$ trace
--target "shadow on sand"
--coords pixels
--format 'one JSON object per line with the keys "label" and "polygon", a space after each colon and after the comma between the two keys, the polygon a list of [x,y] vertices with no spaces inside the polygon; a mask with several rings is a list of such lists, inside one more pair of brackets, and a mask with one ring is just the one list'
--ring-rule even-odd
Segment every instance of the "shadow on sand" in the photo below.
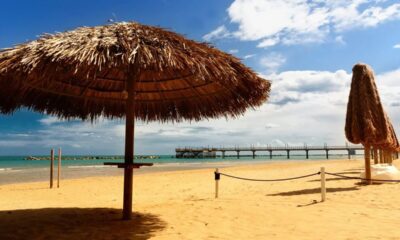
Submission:
{"label": "shadow on sand", "polygon": [[[313,188],[311,189],[306,189],[293,191],[283,192],[272,194],[268,194],[265,196],[291,196],[300,195],[311,194],[320,193],[322,189],[318,188]],[[355,187],[345,187],[341,188],[326,188],[327,193],[332,192],[339,192],[352,191],[359,190],[359,188]]]}
{"label": "shadow on sand", "polygon": [[361,174],[361,171],[345,171],[341,172],[333,172],[336,174],[343,174],[344,175],[349,174],[353,174],[357,175]]}
{"label": "shadow on sand", "polygon": [[153,236],[157,232],[161,231],[166,227],[166,223],[159,219],[157,215],[136,213],[130,221],[121,221],[121,210],[106,208],[45,208],[43,209],[36,209],[0,211],[0,240],[17,239],[72,239],[76,240],[83,239],[87,240],[92,239],[130,239],[141,240],[148,239]]}
{"label": "shadow on sand", "polygon": [[[357,181],[357,179],[344,178],[340,177],[335,177],[331,178],[326,178],[326,182],[333,181],[337,181],[348,180]],[[307,182],[318,182],[322,181],[319,179],[315,179],[317,180],[310,180]]]}

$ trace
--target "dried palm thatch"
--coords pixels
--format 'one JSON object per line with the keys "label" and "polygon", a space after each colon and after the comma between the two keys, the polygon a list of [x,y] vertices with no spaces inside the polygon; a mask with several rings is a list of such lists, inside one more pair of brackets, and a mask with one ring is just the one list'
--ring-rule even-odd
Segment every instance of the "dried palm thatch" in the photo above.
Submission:
{"label": "dried palm thatch", "polygon": [[268,97],[270,89],[270,82],[260,78],[250,69],[242,64],[239,59],[218,50],[206,44],[186,39],[180,35],[160,28],[141,25],[133,22],[117,23],[105,26],[79,28],[73,31],[43,36],[37,40],[0,51],[0,113],[11,113],[22,107],[64,118],[94,119],[102,115],[111,118],[126,117],[125,162],[118,165],[124,168],[124,188],[123,219],[130,219],[132,212],[132,184],[133,168],[141,166],[133,162],[134,124],[135,119],[150,121],[156,120],[161,121],[198,120],[206,118],[237,116],[243,113],[247,108],[261,105]]}
{"label": "dried palm thatch", "polygon": [[365,148],[365,159],[366,175],[367,179],[370,179],[370,148],[379,149],[386,151],[398,151],[399,145],[394,129],[388,117],[383,108],[375,82],[374,74],[370,66],[363,64],[356,64],[353,68],[353,74],[347,110],[345,132],[347,139],[351,142],[357,144],[362,143]]}
{"label": "dried palm thatch", "polygon": [[0,51],[0,97],[0,112],[11,113],[22,106],[39,112],[43,112],[65,118],[93,119],[101,115],[111,118],[125,116],[126,101],[128,97],[127,90],[127,79],[135,77],[135,117],[140,120],[149,121],[157,120],[161,121],[198,120],[205,118],[236,116],[243,114],[247,108],[260,105],[267,99],[271,83],[259,77],[250,69],[242,64],[239,59],[205,44],[186,39],[180,35],[160,28],[142,25],[132,22],[93,27],[84,27],[68,32],[42,36],[37,40]]}
{"label": "dried palm thatch", "polygon": [[361,143],[365,146],[377,146],[377,147],[389,150],[396,150],[399,145],[397,138],[392,125],[388,117],[383,108],[375,82],[373,71],[367,64],[356,64],[353,68],[353,75],[347,110],[345,131],[347,139],[351,142],[357,144]]}

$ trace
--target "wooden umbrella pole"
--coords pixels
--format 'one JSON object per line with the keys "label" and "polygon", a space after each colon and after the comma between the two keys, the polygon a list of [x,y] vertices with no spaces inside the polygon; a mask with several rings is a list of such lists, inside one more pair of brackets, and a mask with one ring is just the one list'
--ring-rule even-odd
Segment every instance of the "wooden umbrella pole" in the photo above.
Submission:
{"label": "wooden umbrella pole", "polygon": [[133,184],[133,168],[132,164],[134,163],[134,141],[135,109],[135,80],[138,75],[138,68],[134,69],[130,68],[134,71],[132,72],[128,71],[127,87],[128,97],[126,103],[126,120],[125,143],[125,157],[124,180],[123,208],[123,220],[130,220],[132,217],[132,206]]}
{"label": "wooden umbrella pole", "polygon": [[60,186],[60,182],[61,170],[61,146],[58,150],[58,163],[57,168],[58,166],[57,170],[58,168],[57,183],[57,188],[61,187]]}
{"label": "wooden umbrella pole", "polygon": [[387,150],[386,153],[386,163],[389,164],[390,164],[390,151]]}
{"label": "wooden umbrella pole", "polygon": [[385,150],[382,150],[382,156],[381,163],[384,164],[385,162],[386,157],[385,152]]}
{"label": "wooden umbrella pole", "polygon": [[364,149],[365,165],[365,176],[367,180],[367,184],[371,184],[371,174],[370,157],[370,146],[366,145]]}
{"label": "wooden umbrella pole", "polygon": [[383,151],[381,148],[379,151],[379,161],[381,165],[383,162]]}
{"label": "wooden umbrella pole", "polygon": [[54,167],[54,149],[51,149],[50,165],[50,188],[53,188],[53,183]]}
{"label": "wooden umbrella pole", "polygon": [[388,163],[387,150],[384,150],[384,163]]}
{"label": "wooden umbrella pole", "polygon": [[[133,167],[128,165],[133,164],[134,146],[133,147],[134,137],[134,117],[133,113],[127,113],[126,117],[125,148],[125,158],[124,179],[124,183],[123,206],[123,220],[127,220],[131,219],[132,213],[132,202],[133,180]],[[132,104],[127,103],[127,108],[132,107]]]}
{"label": "wooden umbrella pole", "polygon": [[378,164],[379,162],[378,150],[375,146],[373,149],[374,160],[374,164]]}

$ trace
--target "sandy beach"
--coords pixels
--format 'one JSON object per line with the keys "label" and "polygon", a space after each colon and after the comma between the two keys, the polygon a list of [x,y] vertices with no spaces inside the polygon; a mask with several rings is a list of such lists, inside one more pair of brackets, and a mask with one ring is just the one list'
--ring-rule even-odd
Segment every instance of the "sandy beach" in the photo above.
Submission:
{"label": "sandy beach", "polygon": [[[137,175],[134,179],[134,207],[135,215],[133,221],[120,221],[122,200],[122,176],[94,177],[64,180],[60,189],[48,189],[48,182],[23,183],[0,186],[0,239],[386,239],[400,239],[397,221],[400,217],[400,185],[395,183],[362,185],[356,180],[340,179],[336,177],[327,177],[327,202],[321,202],[319,176],[284,182],[251,182],[221,177],[219,199],[214,198],[215,183],[212,168],[169,172],[159,172]],[[294,161],[222,168],[221,172],[244,177],[265,179],[291,177],[318,172],[323,165],[330,172],[340,173],[350,176],[358,176],[363,167],[363,160],[330,160],[328,161]]]}

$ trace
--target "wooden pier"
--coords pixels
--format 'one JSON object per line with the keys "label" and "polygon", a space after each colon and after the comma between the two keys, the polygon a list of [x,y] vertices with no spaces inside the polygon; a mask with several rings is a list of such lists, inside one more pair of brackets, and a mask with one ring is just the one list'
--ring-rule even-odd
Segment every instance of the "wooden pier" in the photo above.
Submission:
{"label": "wooden pier", "polygon": [[312,151],[319,151],[325,152],[326,159],[329,159],[329,153],[333,151],[347,151],[348,157],[350,160],[351,156],[356,154],[356,150],[364,150],[364,147],[361,145],[355,145],[335,146],[329,146],[325,144],[324,146],[309,146],[305,145],[301,146],[276,146],[256,147],[252,146],[248,147],[191,147],[177,148],[175,149],[177,158],[213,158],[217,157],[217,152],[221,152],[222,158],[225,158],[227,152],[232,152],[236,153],[236,157],[239,159],[241,155],[240,152],[250,152],[253,158],[257,157],[256,152],[265,152],[269,153],[269,157],[271,160],[273,156],[273,152],[285,152],[288,160],[290,157],[290,153],[294,151],[302,151],[305,153],[306,159],[309,159],[310,153]]}

